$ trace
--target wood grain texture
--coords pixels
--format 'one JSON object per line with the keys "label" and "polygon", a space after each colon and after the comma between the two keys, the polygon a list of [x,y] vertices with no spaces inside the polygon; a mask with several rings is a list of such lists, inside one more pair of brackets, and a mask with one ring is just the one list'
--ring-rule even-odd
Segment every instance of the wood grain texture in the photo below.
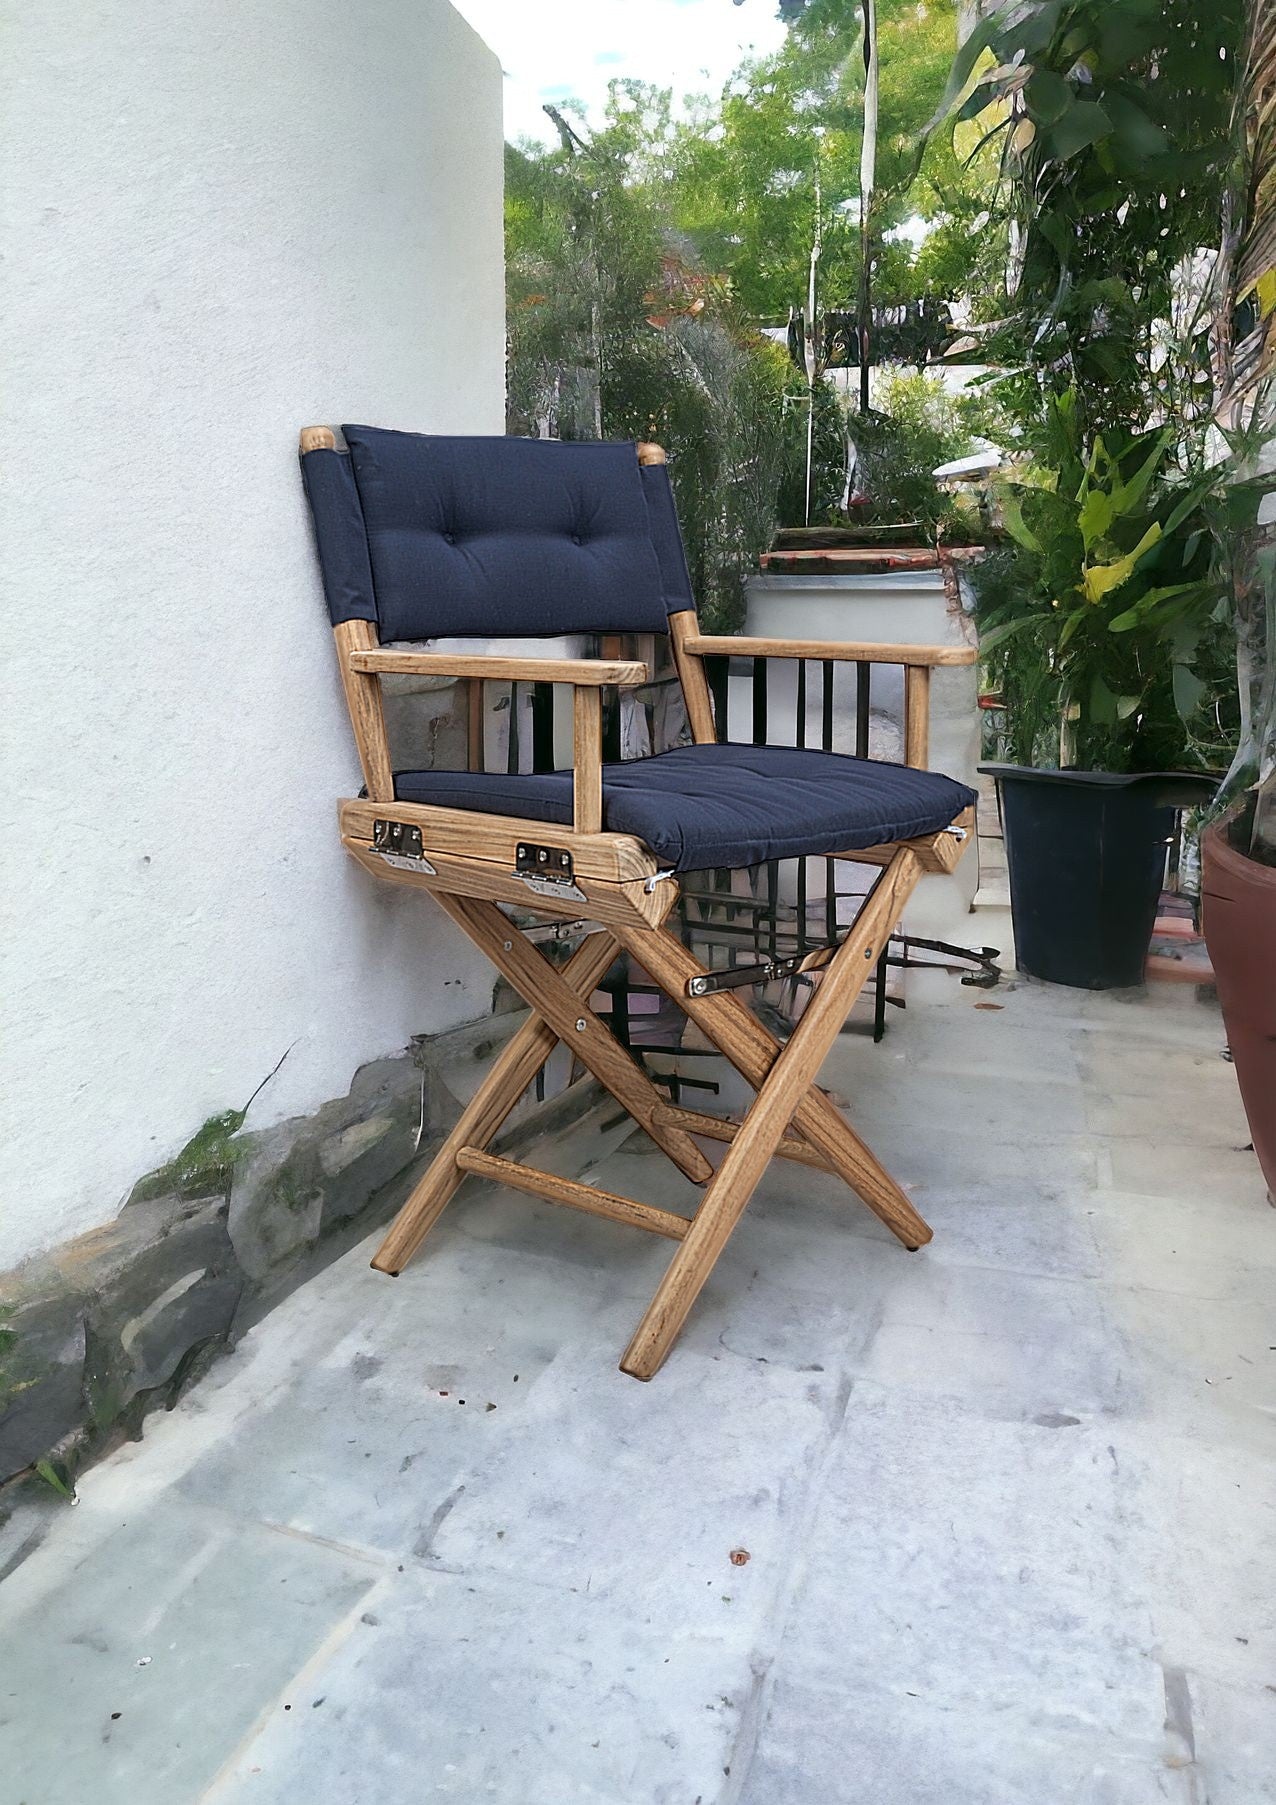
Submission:
{"label": "wood grain texture", "polygon": [[336,448],[336,437],[333,427],[322,425],[303,427],[299,435],[299,450],[302,455],[318,450],[332,450]]}
{"label": "wood grain texture", "polygon": [[957,815],[951,825],[955,829],[963,830],[960,834],[946,829],[935,834],[900,842],[884,843],[870,847],[839,852],[829,855],[839,860],[886,866],[903,845],[916,853],[922,873],[928,875],[950,873],[972,844],[975,832],[975,810],[969,807]]}
{"label": "wood grain texture", "polygon": [[[660,1113],[659,1119],[667,1125],[683,1128],[689,1134],[726,1143],[733,1141],[743,1124],[739,1121],[667,1104]],[[835,1168],[808,1142],[786,1135],[776,1144],[774,1155],[832,1174]]]}
{"label": "wood grain texture", "polygon": [[914,665],[906,669],[904,681],[904,719],[905,763],[913,769],[927,769],[929,743],[930,671],[928,667]]}
{"label": "wood grain texture", "polygon": [[345,838],[342,845],[376,879],[435,895],[448,894],[497,902],[555,921],[588,920],[611,926],[622,925],[645,931],[662,921],[677,888],[667,883],[650,892],[642,882],[618,885],[591,878],[578,878],[574,887],[580,894],[558,897],[533,891],[513,871],[487,861],[463,858],[428,848],[426,856],[435,869],[431,873],[412,871],[392,866],[365,841]]}
{"label": "wood grain texture", "polygon": [[342,683],[354,733],[364,781],[369,798],[383,801],[393,798],[394,782],[385,725],[380,686],[377,679],[357,672],[350,661],[355,654],[374,650],[377,645],[377,632],[372,623],[364,620],[349,620],[338,624],[333,628]]}
{"label": "wood grain texture", "polygon": [[393,819],[421,827],[424,846],[428,851],[489,860],[512,872],[518,845],[531,841],[570,850],[577,875],[618,883],[644,880],[660,869],[653,854],[634,836],[615,834],[577,835],[566,825],[472,811],[395,801],[392,810],[371,799],[342,800],[338,809],[341,832],[346,839],[372,841],[373,821],[392,813]]}
{"label": "wood grain texture", "polygon": [[756,1099],[705,1192],[703,1200],[621,1362],[621,1369],[640,1379],[650,1379],[662,1363],[795,1112],[811,1088],[818,1070],[891,930],[898,909],[918,878],[915,856],[905,848],[879,879],[786,1045],[761,1084]]}
{"label": "wood grain texture", "polygon": [[479,677],[466,680],[466,719],[467,769],[471,772],[483,772],[485,766],[483,705],[484,701],[483,682]]}
{"label": "wood grain texture", "polygon": [[636,447],[638,463],[642,466],[665,465],[667,461],[667,455],[663,447],[654,442],[638,442]]}
{"label": "wood grain texture", "polygon": [[687,1176],[700,1184],[711,1176],[712,1166],[688,1135],[655,1121],[656,1111],[664,1100],[642,1068],[584,1002],[565,984],[561,975],[539,951],[517,933],[491,902],[435,892],[437,901],[540,1016],[545,1019],[574,1054]]}
{"label": "wood grain texture", "polygon": [[978,653],[974,647],[931,646],[899,644],[865,644],[845,642],[692,634],[684,641],[685,649],[696,656],[717,655],[812,659],[821,661],[883,663],[926,668],[970,665],[977,661]]}
{"label": "wood grain texture", "polygon": [[695,611],[685,610],[669,615],[669,630],[671,651],[683,693],[689,723],[695,744],[715,744],[717,738],[710,692],[702,663],[688,648],[698,635]]}
{"label": "wood grain texture", "polygon": [[[396,1276],[413,1256],[465,1176],[456,1161],[463,1146],[472,1152],[487,1147],[558,1044],[558,1036],[543,1018],[533,1013],[506,1045],[429,1166],[400,1209],[371,1264],[378,1270]],[[618,944],[608,933],[589,935],[560,974],[566,987],[574,995],[588,998],[618,954]]]}
{"label": "wood grain texture", "polygon": [[677,1240],[684,1238],[689,1226],[688,1220],[673,1213],[634,1200],[466,1146],[457,1153],[456,1163],[462,1171],[580,1211]]}
{"label": "wood grain texture", "polygon": [[577,686],[573,693],[573,828],[576,833],[601,833],[603,824],[602,759],[602,699],[599,689]]}
{"label": "wood grain texture", "polygon": [[472,678],[488,680],[573,684],[579,686],[637,687],[650,681],[650,668],[644,663],[629,660],[532,658],[451,653],[426,653],[380,647],[351,653],[350,668],[361,673]]}
{"label": "wood grain texture", "polygon": [[[756,1090],[764,1082],[783,1048],[735,992],[723,991],[700,997],[688,996],[686,986],[692,977],[703,975],[706,968],[687,947],[668,933],[636,935],[620,929],[618,937],[632,957],[641,960],[657,982]],[[814,1086],[798,1101],[792,1124],[907,1248],[922,1246],[933,1236],[902,1190],[823,1092]],[[892,928],[918,875],[915,866],[891,904]]]}

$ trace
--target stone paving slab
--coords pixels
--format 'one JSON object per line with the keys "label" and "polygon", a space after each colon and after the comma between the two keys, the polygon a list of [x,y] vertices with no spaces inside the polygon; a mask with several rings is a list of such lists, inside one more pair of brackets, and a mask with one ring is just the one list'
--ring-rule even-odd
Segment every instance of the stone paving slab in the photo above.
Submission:
{"label": "stone paving slab", "polygon": [[349,1618],[380,1578],[374,1568],[351,1554],[220,1513],[204,1514],[165,1496],[90,1543],[62,1572],[18,1572],[7,1584],[30,1599],[7,1616],[0,1694],[0,1796],[7,1805],[83,1805],[89,1801],[196,1799],[240,1741],[252,1731],[270,1701]]}
{"label": "stone paving slab", "polygon": [[209,1805],[288,1805],[299,1799],[369,1805],[391,1802],[517,1800],[519,1805],[615,1805],[638,1799],[657,1805],[688,1805],[720,1796],[754,1679],[741,1641],[654,1628],[609,1600],[516,1581],[427,1574],[405,1579],[363,1613],[333,1655],[274,1711],[265,1727],[206,1796]]}
{"label": "stone paving slab", "polygon": [[[0,1589],[0,1805],[412,1805],[430,1799],[536,1805],[1272,1805],[1276,1798],[1276,1323],[1271,1308],[1276,1222],[1242,1133],[1216,1012],[1187,996],[1094,997],[1018,981],[894,1015],[885,1043],[843,1035],[823,1079],[914,1194],[937,1239],[911,1256],[840,1185],[802,1166],[773,1166],[660,1375],[643,1387],[615,1365],[670,1252],[661,1240],[472,1183],[397,1282],[368,1271],[369,1246],[355,1249],[272,1312],[179,1405],[84,1478],[79,1501]],[[685,1211],[698,1195],[645,1141],[602,1116],[531,1152],[532,1160]],[[717,1108],[745,1101],[726,1073]]]}

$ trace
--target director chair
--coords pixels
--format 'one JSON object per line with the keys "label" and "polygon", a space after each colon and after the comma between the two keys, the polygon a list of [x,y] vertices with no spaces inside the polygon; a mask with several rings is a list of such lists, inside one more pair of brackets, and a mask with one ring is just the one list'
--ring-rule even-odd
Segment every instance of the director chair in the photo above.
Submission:
{"label": "director chair", "polygon": [[[675,1254],[621,1361],[623,1371],[647,1380],[658,1370],[773,1155],[838,1174],[911,1251],[932,1237],[912,1203],[815,1082],[822,1062],[921,875],[953,869],[972,836],[974,792],[926,768],[930,669],[974,661],[974,650],[712,637],[700,634],[663,451],[657,445],[437,437],[351,426],[301,432],[302,469],[366,792],[338,807],[343,845],[376,878],[429,892],[522,996],[532,1014],[507,1045],[390,1227],[372,1265],[395,1276],[412,1256],[468,1173],[675,1241]],[[851,927],[785,964],[817,976],[812,998],[783,1046],[742,1001],[738,989],[780,975],[776,960],[723,972],[704,965],[667,924],[683,873],[815,855],[864,861],[881,869]],[[820,750],[719,744],[703,659],[735,652],[771,657],[888,662],[905,666],[905,765],[887,764]],[[561,1041],[704,1195],[691,1218],[491,1154],[492,1138]],[[669,1102],[591,1007],[592,993],[623,950],[641,965],[757,1093],[738,1123]],[[631,762],[602,762],[602,690],[646,684],[650,661],[620,656],[547,659],[424,651],[401,644],[444,637],[577,635],[668,635],[693,742]],[[475,742],[484,679],[572,686],[573,769],[537,774],[485,772]],[[470,706],[470,770],[394,770],[386,732],[379,680],[390,673],[465,679]],[[509,912],[595,926],[564,966],[555,966],[520,930]],[[705,1139],[727,1143],[716,1171],[697,1142]]]}

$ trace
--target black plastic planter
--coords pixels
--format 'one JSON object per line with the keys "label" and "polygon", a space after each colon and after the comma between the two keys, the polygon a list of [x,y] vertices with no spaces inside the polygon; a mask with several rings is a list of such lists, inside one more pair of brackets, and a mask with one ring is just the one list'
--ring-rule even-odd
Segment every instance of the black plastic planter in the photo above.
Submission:
{"label": "black plastic planter", "polygon": [[1186,773],[1119,773],[1047,770],[996,764],[979,767],[996,778],[1000,792],[1018,968],[1036,977],[1077,988],[1106,989],[1141,984],[1162,882],[1175,809],[1202,803],[1214,792],[1214,779]]}

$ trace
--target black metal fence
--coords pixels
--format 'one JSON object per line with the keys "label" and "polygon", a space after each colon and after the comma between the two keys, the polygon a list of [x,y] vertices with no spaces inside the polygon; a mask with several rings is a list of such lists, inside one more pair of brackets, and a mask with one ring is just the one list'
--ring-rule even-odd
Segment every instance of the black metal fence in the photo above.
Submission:
{"label": "black metal fence", "polygon": [[[739,982],[758,982],[758,1006],[781,1037],[791,1030],[813,983],[812,975],[760,976],[769,968],[836,942],[869,887],[865,867],[825,857],[769,862],[744,872],[707,871],[684,876],[675,919],[685,940],[714,972],[740,971]],[[784,744],[869,756],[875,674],[884,668],[864,661],[796,660],[795,688],[780,696],[772,679],[774,660],[735,655],[706,658],[705,667],[717,719],[735,743]],[[600,984],[615,1034],[637,1057],[656,1053],[713,1057],[711,1050],[687,1044],[686,1019],[645,975],[622,957]],[[670,666],[639,691],[605,693],[603,733],[604,759],[619,762],[626,746],[659,753],[685,735],[677,677]],[[904,1002],[888,992],[888,969],[928,964],[962,972],[964,982],[995,984],[997,948],[968,949],[896,933],[878,960],[871,991],[873,1039],[882,1039],[888,1006]],[[555,754],[557,715],[553,685],[512,685],[506,770],[541,772],[559,768]],[[676,1095],[682,1086],[718,1088],[676,1072],[663,1075]],[[843,740],[853,693],[853,741],[834,746],[840,719]]]}

